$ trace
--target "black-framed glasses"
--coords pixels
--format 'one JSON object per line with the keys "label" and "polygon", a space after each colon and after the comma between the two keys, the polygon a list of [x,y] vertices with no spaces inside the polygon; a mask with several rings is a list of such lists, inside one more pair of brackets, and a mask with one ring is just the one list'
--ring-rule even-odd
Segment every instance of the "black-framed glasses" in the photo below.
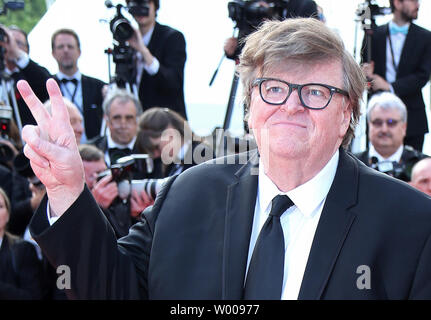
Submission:
{"label": "black-framed glasses", "polygon": [[378,128],[382,127],[385,122],[387,126],[391,128],[395,127],[401,120],[391,119],[391,118],[384,120],[383,120],[379,118],[370,121],[372,125]]}
{"label": "black-framed glasses", "polygon": [[258,78],[253,81],[252,86],[259,86],[259,92],[262,99],[265,102],[272,105],[281,105],[285,103],[292,93],[293,89],[297,90],[301,102],[304,107],[311,109],[317,109],[315,110],[323,109],[328,106],[334,94],[338,93],[348,97],[350,95],[345,91],[336,87],[325,84],[317,83],[307,83],[302,85],[289,83],[283,80],[272,78]]}

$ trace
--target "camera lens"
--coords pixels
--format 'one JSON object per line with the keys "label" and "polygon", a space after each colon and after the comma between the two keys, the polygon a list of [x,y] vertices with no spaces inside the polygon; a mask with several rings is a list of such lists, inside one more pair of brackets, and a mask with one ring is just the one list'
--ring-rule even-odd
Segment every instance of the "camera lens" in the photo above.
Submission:
{"label": "camera lens", "polygon": [[121,18],[116,20],[112,22],[111,30],[113,34],[114,39],[120,42],[123,42],[128,40],[133,36],[134,32],[134,30],[127,19]]}

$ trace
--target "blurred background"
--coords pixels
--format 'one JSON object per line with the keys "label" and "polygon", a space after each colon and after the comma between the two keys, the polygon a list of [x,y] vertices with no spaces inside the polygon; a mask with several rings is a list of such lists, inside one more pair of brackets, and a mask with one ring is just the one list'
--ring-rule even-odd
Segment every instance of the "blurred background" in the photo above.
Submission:
{"label": "blurred background", "polygon": [[[235,66],[233,61],[223,57],[223,47],[225,39],[233,35],[235,23],[228,16],[227,4],[230,0],[161,0],[158,21],[163,24],[167,24],[181,31],[186,38],[187,52],[187,60],[185,68],[185,82],[184,86],[187,114],[193,130],[200,135],[209,135],[215,127],[223,127]],[[25,10],[8,12],[0,17],[0,22],[7,25],[15,24],[29,32],[30,57],[53,73],[57,72],[57,65],[51,54],[50,37],[55,30],[62,27],[72,28],[79,34],[82,54],[79,60],[79,69],[86,74],[108,82],[116,67],[109,62],[105,50],[112,47],[112,34],[109,28],[109,21],[115,14],[115,9],[107,9],[104,0],[25,0]],[[359,60],[359,53],[363,32],[357,13],[358,6],[365,1],[355,0],[315,0],[323,10],[327,25],[339,33],[349,51]],[[240,136],[243,132],[243,112],[240,100],[236,98],[230,128],[231,133]],[[422,1],[417,24],[431,30],[431,21],[427,17],[427,13],[431,12],[431,1]],[[363,123],[356,133],[355,148],[359,150],[365,148],[364,129]],[[430,88],[429,83],[423,90],[427,107],[428,118],[430,119]],[[425,138],[423,153],[431,154],[431,138],[429,133]],[[383,15],[376,18],[377,26],[391,19],[391,15]],[[389,7],[389,0],[372,1],[382,7]],[[217,67],[218,71],[211,87],[209,83]],[[113,0],[114,4],[125,2]],[[240,86],[237,91],[237,97],[241,91]],[[128,12],[123,12],[126,17]]]}

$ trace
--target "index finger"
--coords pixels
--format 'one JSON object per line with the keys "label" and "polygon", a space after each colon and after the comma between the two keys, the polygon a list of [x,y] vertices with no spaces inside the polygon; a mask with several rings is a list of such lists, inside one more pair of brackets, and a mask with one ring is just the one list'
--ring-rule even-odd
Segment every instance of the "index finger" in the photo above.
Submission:
{"label": "index finger", "polygon": [[51,106],[52,117],[55,121],[59,121],[59,123],[66,123],[64,124],[70,123],[69,114],[66,106],[65,106],[63,97],[60,89],[57,83],[54,79],[51,78],[47,80],[46,87],[50,98]]}
{"label": "index finger", "polygon": [[19,80],[17,83],[17,88],[31,112],[37,123],[42,130],[42,131],[47,132],[49,127],[48,121],[49,121],[51,117],[48,112],[43,106],[41,102],[34,93],[27,81],[23,80]]}

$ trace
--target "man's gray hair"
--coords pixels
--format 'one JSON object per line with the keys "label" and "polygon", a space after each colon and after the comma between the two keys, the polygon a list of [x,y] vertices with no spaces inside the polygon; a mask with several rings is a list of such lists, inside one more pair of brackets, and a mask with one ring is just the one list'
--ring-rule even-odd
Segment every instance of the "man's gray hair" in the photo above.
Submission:
{"label": "man's gray hair", "polygon": [[120,99],[120,103],[125,103],[129,101],[133,102],[136,109],[136,113],[138,117],[142,112],[142,106],[139,100],[131,93],[125,89],[118,88],[114,88],[109,90],[103,102],[102,107],[105,115],[109,117],[112,102],[116,99]]}
{"label": "man's gray hair", "polygon": [[385,110],[396,110],[400,113],[402,122],[407,123],[407,110],[405,105],[399,97],[394,94],[390,92],[385,91],[373,95],[370,99],[368,103],[367,114],[367,120],[369,123],[372,111],[377,107],[380,107]]}

